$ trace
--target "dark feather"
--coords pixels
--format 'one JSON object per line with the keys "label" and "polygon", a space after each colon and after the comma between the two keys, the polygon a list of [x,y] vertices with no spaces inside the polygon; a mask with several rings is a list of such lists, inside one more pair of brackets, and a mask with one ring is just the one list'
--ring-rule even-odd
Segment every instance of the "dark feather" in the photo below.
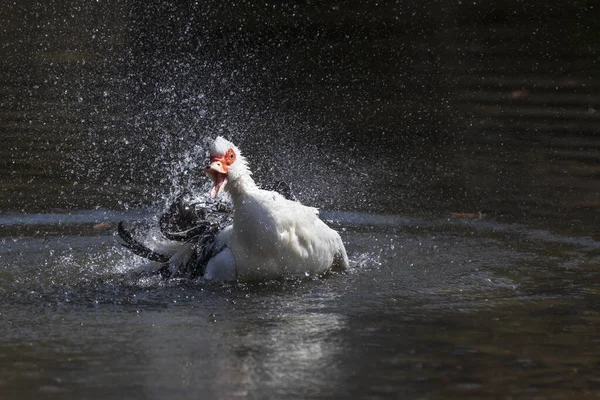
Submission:
{"label": "dark feather", "polygon": [[118,225],[118,233],[121,238],[125,243],[121,244],[130,250],[135,254],[142,257],[146,258],[152,261],[163,262],[168,262],[170,257],[156,252],[150,249],[134,238],[124,227],[123,220]]}
{"label": "dark feather", "polygon": [[171,232],[161,229],[161,232],[167,239],[175,241],[187,241],[195,237],[197,237],[211,230],[212,226],[210,223],[201,223],[199,225],[182,232]]}

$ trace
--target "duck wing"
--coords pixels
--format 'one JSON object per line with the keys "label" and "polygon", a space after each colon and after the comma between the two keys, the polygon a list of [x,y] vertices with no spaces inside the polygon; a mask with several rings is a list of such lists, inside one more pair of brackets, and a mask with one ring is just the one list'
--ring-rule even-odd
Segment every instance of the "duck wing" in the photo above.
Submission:
{"label": "duck wing", "polygon": [[132,234],[124,228],[124,221],[120,221],[118,225],[118,234],[124,242],[122,245],[127,248],[135,254],[142,257],[152,261],[163,262],[168,262],[171,257],[157,252],[149,248],[134,238]]}

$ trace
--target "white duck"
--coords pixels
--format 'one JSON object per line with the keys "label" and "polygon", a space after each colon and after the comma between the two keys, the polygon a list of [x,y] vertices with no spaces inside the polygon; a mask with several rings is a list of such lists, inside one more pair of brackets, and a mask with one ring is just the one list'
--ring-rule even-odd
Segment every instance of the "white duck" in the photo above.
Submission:
{"label": "white duck", "polygon": [[348,268],[348,259],[344,245],[338,233],[318,218],[318,210],[284,198],[280,193],[260,189],[253,180],[246,161],[237,147],[221,137],[217,137],[210,147],[211,163],[204,171],[212,178],[214,184],[211,191],[211,197],[215,198],[225,189],[231,196],[233,207],[233,223],[218,234],[216,246],[223,249],[209,261],[204,276],[207,280],[233,280],[237,279],[248,281],[273,279],[285,276],[301,276],[319,274],[331,269],[342,270]]}

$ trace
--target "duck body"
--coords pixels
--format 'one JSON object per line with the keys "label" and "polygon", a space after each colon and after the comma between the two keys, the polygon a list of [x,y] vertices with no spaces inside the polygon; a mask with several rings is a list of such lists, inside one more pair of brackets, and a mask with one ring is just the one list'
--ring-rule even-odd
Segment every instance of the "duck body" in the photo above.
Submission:
{"label": "duck body", "polygon": [[347,268],[347,257],[339,234],[319,219],[317,210],[287,199],[275,192],[252,188],[246,191],[231,192],[233,203],[233,225],[227,245],[232,254],[238,279],[246,281],[274,279],[286,276],[303,276],[321,274],[332,267]]}
{"label": "duck body", "polygon": [[[213,179],[214,185],[210,195],[215,198],[223,188],[230,193],[233,205],[233,222],[231,230],[224,239],[231,254],[227,259],[233,260],[234,266],[222,264],[219,259],[218,267],[230,270],[235,269],[237,278],[241,280],[260,280],[280,278],[286,276],[302,276],[320,274],[330,269],[347,269],[348,260],[344,246],[339,234],[319,219],[317,209],[286,198],[277,192],[260,189],[253,180],[246,161],[241,155],[238,148],[221,137],[217,137],[211,147],[211,164],[204,170]],[[217,271],[217,266],[209,263],[207,271]]]}
{"label": "duck body", "polygon": [[[119,233],[126,246],[139,255],[165,264],[160,271],[169,278],[183,271],[192,271],[192,276],[201,275],[207,280],[230,281],[234,280],[255,281],[318,275],[330,270],[345,270],[348,266],[348,258],[340,235],[320,219],[316,208],[304,206],[294,198],[288,186],[284,184],[282,191],[288,198],[277,192],[259,188],[253,180],[246,161],[235,145],[218,136],[211,146],[211,164],[204,170],[212,179],[214,184],[210,194],[214,200],[223,189],[230,194],[232,203],[232,215],[222,217],[220,213],[216,223],[209,214],[222,211],[210,211],[207,207],[195,226],[179,234],[166,231],[169,226],[178,227],[182,224],[168,224],[169,218],[161,219],[161,230],[167,239],[186,242],[175,251],[164,251],[160,254],[140,244],[120,225]],[[177,205],[169,215],[184,215]],[[221,225],[227,221],[232,221],[228,226]]]}

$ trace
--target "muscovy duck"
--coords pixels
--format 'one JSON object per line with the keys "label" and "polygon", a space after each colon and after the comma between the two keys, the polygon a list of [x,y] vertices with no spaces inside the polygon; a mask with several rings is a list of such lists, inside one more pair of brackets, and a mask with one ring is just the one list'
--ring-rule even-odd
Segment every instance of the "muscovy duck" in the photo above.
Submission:
{"label": "muscovy duck", "polygon": [[233,205],[233,224],[223,230],[218,239],[225,245],[221,251],[209,260],[204,277],[220,279],[260,280],[271,279],[287,276],[302,276],[322,273],[331,269],[342,270],[348,268],[348,259],[344,245],[338,233],[326,225],[318,216],[318,210],[287,199],[277,192],[260,189],[253,180],[246,160],[235,145],[221,137],[217,137],[210,147],[211,163],[204,171],[213,179],[211,197],[216,198],[223,189],[230,194]]}
{"label": "muscovy duck", "polygon": [[164,248],[160,251],[151,250],[133,238],[120,223],[119,233],[126,246],[139,255],[164,264],[158,271],[164,276],[173,276],[184,273],[192,277],[200,275],[209,280],[228,281],[232,280],[253,281],[274,279],[290,276],[303,276],[318,275],[330,270],[345,270],[348,266],[348,259],[344,245],[338,233],[318,218],[318,209],[305,206],[295,200],[287,185],[279,183],[279,192],[260,189],[253,180],[246,160],[235,145],[218,136],[213,142],[210,149],[211,163],[204,171],[214,180],[210,195],[214,199],[224,190],[230,194],[232,202],[232,214],[224,206],[213,205],[182,206],[181,201],[176,201],[169,211],[161,217],[160,227],[166,239],[185,242],[171,249]]}

